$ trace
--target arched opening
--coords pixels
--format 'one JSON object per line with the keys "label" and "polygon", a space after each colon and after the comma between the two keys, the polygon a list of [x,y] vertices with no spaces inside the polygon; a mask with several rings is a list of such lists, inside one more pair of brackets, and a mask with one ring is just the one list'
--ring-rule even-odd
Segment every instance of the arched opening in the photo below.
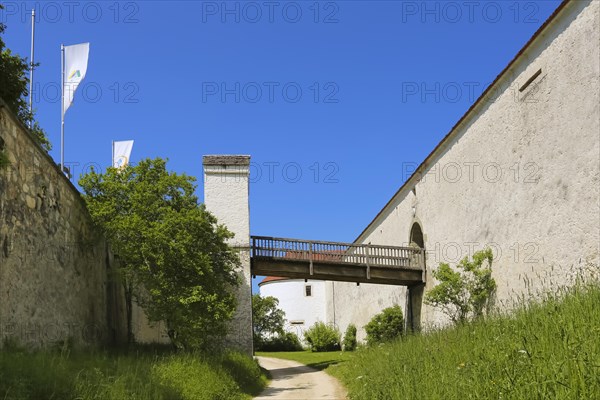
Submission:
{"label": "arched opening", "polygon": [[409,243],[412,245],[416,245],[421,248],[425,248],[424,243],[423,233],[421,227],[416,221],[412,226],[410,233],[410,239]]}
{"label": "arched opening", "polygon": [[[406,330],[410,330],[414,332],[421,330],[421,314],[422,302],[424,293],[425,283],[421,284],[413,285],[408,287],[406,310]],[[422,249],[425,249],[424,241],[424,237],[421,225],[417,222],[413,222],[410,232],[409,239],[410,246],[417,246]]]}

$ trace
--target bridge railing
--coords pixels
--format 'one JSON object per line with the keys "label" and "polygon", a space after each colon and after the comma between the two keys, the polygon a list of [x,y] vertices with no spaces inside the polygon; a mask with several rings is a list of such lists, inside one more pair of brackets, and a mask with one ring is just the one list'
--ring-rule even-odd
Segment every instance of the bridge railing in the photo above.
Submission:
{"label": "bridge railing", "polygon": [[424,249],[413,247],[404,247],[364,244],[329,242],[258,236],[251,236],[252,257],[259,258],[279,259],[290,261],[304,261],[312,263],[325,263],[363,265],[373,267],[405,268],[419,270],[424,270]]}

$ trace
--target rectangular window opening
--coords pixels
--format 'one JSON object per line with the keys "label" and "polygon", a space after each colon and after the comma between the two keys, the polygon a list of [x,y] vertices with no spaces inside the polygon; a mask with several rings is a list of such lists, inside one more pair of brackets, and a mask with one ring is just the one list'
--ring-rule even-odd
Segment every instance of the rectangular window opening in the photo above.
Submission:
{"label": "rectangular window opening", "polygon": [[311,297],[312,295],[312,286],[310,285],[305,285],[305,296],[307,297]]}

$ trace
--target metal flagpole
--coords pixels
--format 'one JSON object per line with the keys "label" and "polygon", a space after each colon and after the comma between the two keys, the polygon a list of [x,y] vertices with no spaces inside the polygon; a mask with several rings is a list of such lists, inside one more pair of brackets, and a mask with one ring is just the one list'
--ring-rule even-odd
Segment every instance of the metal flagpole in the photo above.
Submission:
{"label": "metal flagpole", "polygon": [[31,14],[31,21],[32,25],[31,36],[31,56],[30,60],[31,64],[30,65],[30,79],[29,102],[29,110],[31,115],[31,119],[29,123],[30,130],[33,126],[33,114],[32,105],[33,85],[34,63],[34,49],[35,27],[35,9],[32,9]]}
{"label": "metal flagpole", "polygon": [[114,145],[115,141],[113,139],[112,144],[112,154],[111,167],[114,167]]}
{"label": "metal flagpole", "polygon": [[64,46],[65,45],[61,44],[61,83],[62,81],[61,88],[61,161],[60,166],[61,164],[61,170],[64,174],[65,170],[64,165],[64,89],[65,79],[64,62],[65,64],[64,55]]}

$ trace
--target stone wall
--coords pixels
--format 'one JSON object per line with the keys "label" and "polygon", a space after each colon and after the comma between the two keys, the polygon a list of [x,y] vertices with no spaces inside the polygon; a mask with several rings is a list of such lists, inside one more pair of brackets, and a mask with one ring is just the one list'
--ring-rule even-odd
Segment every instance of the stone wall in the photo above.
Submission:
{"label": "stone wall", "polygon": [[[358,238],[359,243],[405,245],[409,243],[411,229],[416,223],[422,228],[427,255],[427,289],[435,285],[430,272],[443,261],[455,265],[461,258],[487,246],[491,247],[495,255],[493,275],[498,284],[498,304],[510,306],[519,294],[529,295],[560,285],[568,285],[575,275],[598,271],[599,260],[600,200],[600,56],[599,49],[600,3],[596,1],[574,1],[567,4],[559,13],[516,59],[396,194]],[[335,303],[336,324],[343,330],[350,321],[359,327],[359,338],[364,338],[362,327],[379,309],[395,304],[406,304],[406,289],[373,285],[357,285],[337,282],[329,284],[328,315],[332,316]],[[427,326],[447,323],[448,319],[431,308],[423,305],[422,320]],[[526,82],[540,70],[540,74],[525,88]]]}
{"label": "stone wall", "polygon": [[123,341],[126,337],[126,320],[122,288],[114,277],[114,260],[106,242],[94,229],[83,200],[77,190],[61,172],[52,159],[35,142],[27,130],[0,99],[0,145],[12,164],[0,172],[0,347],[5,339],[33,347],[49,345],[69,340],[78,345],[93,345]]}

